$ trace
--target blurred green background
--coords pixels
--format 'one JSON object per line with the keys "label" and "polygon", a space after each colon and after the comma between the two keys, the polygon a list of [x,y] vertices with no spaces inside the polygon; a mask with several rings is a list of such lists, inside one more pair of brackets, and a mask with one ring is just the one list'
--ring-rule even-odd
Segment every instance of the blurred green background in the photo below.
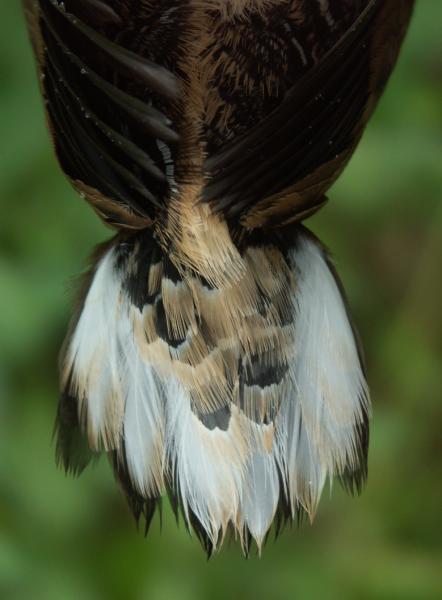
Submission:
{"label": "blurred green background", "polygon": [[57,397],[57,355],[69,317],[73,277],[82,270],[93,245],[110,235],[89,208],[74,195],[55,164],[45,128],[33,64],[18,1],[0,2],[0,205],[0,598],[27,600],[111,599],[185,600],[237,598],[430,600],[442,598],[442,363],[442,70],[442,0],[418,0],[415,18],[399,65],[385,97],[352,164],[331,194],[333,201],[309,224],[332,249],[352,303],[354,316],[365,343],[374,407],[368,484],[360,499],[348,498],[336,485],[332,496],[325,492],[316,525],[286,531],[277,544],[270,540],[261,560],[253,556],[246,562],[234,545],[207,562],[197,542],[176,526],[167,507],[161,536],[157,519],[147,540],[137,531],[105,460],[74,481],[55,468],[51,438]]}

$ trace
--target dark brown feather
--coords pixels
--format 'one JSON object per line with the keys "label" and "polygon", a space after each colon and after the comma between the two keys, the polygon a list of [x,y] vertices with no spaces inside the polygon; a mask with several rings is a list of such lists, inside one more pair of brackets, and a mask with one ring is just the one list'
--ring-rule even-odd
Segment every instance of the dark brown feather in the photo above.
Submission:
{"label": "dark brown feather", "polygon": [[169,70],[119,42],[119,38],[128,26],[118,11],[100,0],[74,1],[41,0],[37,2],[25,2],[34,47],[38,48],[38,62],[50,125],[58,158],[67,176],[95,207],[99,206],[100,214],[110,224],[129,228],[149,224],[163,205],[171,184],[166,175],[167,165],[159,144],[175,146],[180,138],[161,108],[171,113],[179,97],[178,80]]}
{"label": "dark brown feather", "polygon": [[[211,176],[202,197],[230,219],[241,219],[242,225],[250,227],[274,225],[305,218],[305,214],[320,208],[322,197],[346,165],[357,144],[394,64],[405,30],[404,24],[410,19],[413,0],[394,1],[371,0],[350,28],[342,36],[331,50],[295,82],[280,105],[263,121],[207,159],[206,166]],[[391,25],[399,12],[401,16],[400,26],[393,30]],[[311,13],[310,4],[305,15]],[[382,82],[378,83],[380,69]],[[312,49],[307,45],[306,53]]]}
{"label": "dark brown feather", "polygon": [[320,2],[283,1],[230,3],[166,0],[155,2],[88,0],[66,0],[63,6],[56,0],[24,1],[43,78],[42,84],[58,157],[67,175],[111,225],[140,228],[155,221],[167,222],[167,210],[174,211],[171,196],[189,182],[196,186],[192,204],[200,198],[216,211],[248,228],[279,225],[304,219],[324,205],[326,192],[349,161],[393,67],[415,1],[411,0],[330,1],[326,12]]}

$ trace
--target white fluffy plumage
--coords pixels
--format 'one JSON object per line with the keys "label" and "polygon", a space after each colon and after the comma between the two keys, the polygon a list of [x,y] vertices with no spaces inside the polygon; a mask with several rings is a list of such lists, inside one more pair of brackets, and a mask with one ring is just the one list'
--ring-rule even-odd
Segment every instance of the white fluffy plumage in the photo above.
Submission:
{"label": "white fluffy plumage", "polygon": [[72,389],[80,399],[80,411],[86,410],[89,438],[94,446],[117,450],[125,461],[134,487],[144,497],[154,497],[163,491],[165,480],[174,488],[180,499],[188,523],[194,515],[215,547],[231,524],[242,539],[246,527],[260,547],[273,521],[279,503],[283,496],[294,514],[300,505],[313,518],[326,479],[357,467],[357,431],[369,407],[368,394],[353,333],[340,292],[320,246],[305,235],[300,235],[296,248],[289,253],[289,265],[295,275],[297,286],[292,300],[296,337],[293,362],[289,367],[289,384],[274,423],[270,425],[251,423],[238,407],[232,405],[230,425],[226,431],[207,428],[192,410],[191,395],[178,380],[161,374],[142,352],[142,345],[149,343],[138,334],[142,313],[131,304],[123,287],[115,250],[111,250],[100,260],[67,354],[67,364],[72,376]]}

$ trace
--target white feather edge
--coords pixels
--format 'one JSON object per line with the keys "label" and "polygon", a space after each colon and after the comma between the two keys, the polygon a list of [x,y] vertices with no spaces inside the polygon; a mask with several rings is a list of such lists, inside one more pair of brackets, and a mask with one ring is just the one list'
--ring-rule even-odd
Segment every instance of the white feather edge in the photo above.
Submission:
{"label": "white feather edge", "polygon": [[[131,305],[122,288],[121,276],[116,268],[116,253],[113,248],[102,259],[98,265],[67,355],[67,367],[72,370],[72,386],[87,410],[89,440],[104,440],[106,449],[114,447],[124,452],[130,475],[138,491],[146,497],[160,493],[165,475],[178,487],[186,518],[193,512],[216,546],[230,521],[242,537],[246,525],[259,546],[271,525],[282,492],[289,498],[293,512],[299,503],[313,517],[327,477],[342,473],[345,466],[356,467],[357,428],[369,406],[369,398],[352,330],[341,295],[320,247],[307,236],[301,236],[295,249],[290,252],[289,262],[296,275],[297,289],[292,299],[296,327],[295,358],[290,368],[293,393],[283,400],[275,426],[273,447],[269,453],[264,444],[265,427],[253,426],[233,407],[231,425],[228,431],[206,429],[191,410],[189,394],[176,379],[161,380],[154,367],[142,358],[133,320],[142,319],[141,313]],[[283,490],[279,487],[278,468],[283,475]]]}
{"label": "white feather edge", "polygon": [[116,444],[120,434],[118,426],[124,410],[121,383],[121,323],[119,312],[121,301],[121,283],[115,270],[115,252],[113,248],[102,258],[97,267],[78,322],[71,340],[65,361],[64,369],[65,373],[71,373],[71,386],[73,394],[79,399],[79,412],[87,414],[87,428],[90,445],[96,449],[103,445],[108,450]]}

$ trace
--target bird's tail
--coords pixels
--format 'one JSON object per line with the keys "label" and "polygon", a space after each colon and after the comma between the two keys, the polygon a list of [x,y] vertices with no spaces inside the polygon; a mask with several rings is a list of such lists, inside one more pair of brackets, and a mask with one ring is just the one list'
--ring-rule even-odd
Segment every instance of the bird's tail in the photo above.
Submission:
{"label": "bird's tail", "polygon": [[166,490],[188,525],[193,527],[210,551],[221,543],[226,531],[233,530],[246,548],[253,537],[260,547],[273,521],[279,526],[287,520],[305,514],[313,518],[326,479],[338,476],[351,488],[358,488],[366,474],[369,399],[358,348],[337,277],[324,248],[305,228],[299,226],[283,234],[251,234],[238,239],[225,262],[233,267],[221,277],[209,276],[221,268],[216,262],[202,274],[190,260],[178,261],[172,240],[169,250],[152,234],[144,232],[125,239],[118,237],[101,252],[67,343],[62,364],[63,393],[58,420],[58,452],[67,469],[81,470],[88,458],[79,448],[80,431],[91,449],[109,451],[135,514],[150,520],[158,499]]}

